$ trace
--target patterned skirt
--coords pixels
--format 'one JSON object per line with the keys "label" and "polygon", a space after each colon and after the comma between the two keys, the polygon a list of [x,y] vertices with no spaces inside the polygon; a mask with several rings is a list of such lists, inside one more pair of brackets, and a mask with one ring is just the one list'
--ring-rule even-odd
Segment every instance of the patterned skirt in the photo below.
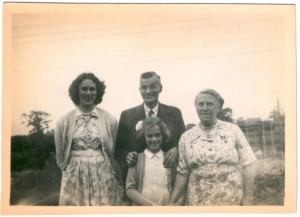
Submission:
{"label": "patterned skirt", "polygon": [[124,190],[122,186],[115,177],[115,174],[109,161],[102,156],[104,155],[100,155],[91,157],[80,156],[82,157],[74,156],[70,156],[70,161],[62,175],[61,188],[60,194],[59,205],[64,206],[97,206],[126,205],[123,200]]}
{"label": "patterned skirt", "polygon": [[222,206],[241,205],[241,201],[243,196],[243,181],[241,171],[236,165],[216,164],[209,164],[193,169],[190,176],[188,188],[186,201],[187,205],[194,206]]}

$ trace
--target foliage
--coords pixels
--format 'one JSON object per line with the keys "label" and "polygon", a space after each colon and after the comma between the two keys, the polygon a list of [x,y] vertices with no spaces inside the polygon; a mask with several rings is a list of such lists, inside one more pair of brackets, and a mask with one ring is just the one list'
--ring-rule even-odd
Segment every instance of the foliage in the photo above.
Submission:
{"label": "foliage", "polygon": [[24,136],[12,136],[11,141],[11,171],[22,171],[28,169],[42,169],[47,162],[47,160],[53,156],[55,152],[54,136],[53,133],[43,135],[35,134]]}
{"label": "foliage", "polygon": [[274,121],[278,121],[278,122],[280,121],[281,122],[285,120],[285,115],[283,111],[281,110],[278,111],[278,109],[274,109],[270,112],[269,117],[269,118],[273,120]]}
{"label": "foliage", "polygon": [[232,117],[233,116],[233,112],[231,108],[227,107],[228,108],[224,108],[217,114],[217,118],[220,120],[228,122],[233,123],[234,121]]}
{"label": "foliage", "polygon": [[29,114],[24,113],[22,114],[22,118],[26,120],[22,121],[22,124],[27,124],[27,127],[31,127],[31,129],[29,132],[29,134],[36,134],[41,135],[45,133],[49,128],[49,123],[52,121],[47,119],[51,116],[47,112],[41,111],[33,111],[33,110],[29,112]]}
{"label": "foliage", "polygon": [[265,159],[258,160],[258,169],[257,174],[255,178],[254,201],[254,205],[284,205],[285,182],[284,183],[285,177],[284,160],[277,158],[269,158]]}

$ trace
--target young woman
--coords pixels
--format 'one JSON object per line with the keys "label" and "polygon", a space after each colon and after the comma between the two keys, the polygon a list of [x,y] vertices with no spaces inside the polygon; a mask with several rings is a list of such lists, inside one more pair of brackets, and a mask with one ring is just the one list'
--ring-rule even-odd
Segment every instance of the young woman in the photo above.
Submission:
{"label": "young woman", "polygon": [[116,205],[123,205],[122,196],[123,198],[123,190],[122,186],[116,179],[122,180],[118,175],[118,168],[113,158],[113,154],[118,125],[116,119],[105,110],[96,107],[102,100],[105,90],[105,85],[93,73],[82,73],[71,84],[69,90],[69,95],[77,108],[71,111],[58,121],[55,133],[56,156],[58,165],[62,171],[62,178],[59,205],[87,206]]}

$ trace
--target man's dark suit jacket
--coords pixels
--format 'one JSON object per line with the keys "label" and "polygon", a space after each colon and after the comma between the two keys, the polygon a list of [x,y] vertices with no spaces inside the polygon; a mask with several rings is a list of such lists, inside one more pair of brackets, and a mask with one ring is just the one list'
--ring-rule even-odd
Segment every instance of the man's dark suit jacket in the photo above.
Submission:
{"label": "man's dark suit jacket", "polygon": [[[146,118],[143,103],[142,105],[123,111],[120,116],[118,133],[117,137],[115,153],[115,157],[123,169],[123,177],[126,181],[127,171],[128,169],[126,161],[126,157],[129,152],[135,151],[139,153],[143,152],[147,146],[144,136],[140,137],[137,135],[136,126],[139,121],[142,121]],[[163,144],[161,148],[165,152],[174,147],[178,147],[178,142],[182,133],[185,131],[185,127],[181,112],[178,108],[171,106],[165,105],[160,103],[159,106],[157,115],[161,120],[165,122],[169,129],[171,133],[172,137],[169,143]]]}

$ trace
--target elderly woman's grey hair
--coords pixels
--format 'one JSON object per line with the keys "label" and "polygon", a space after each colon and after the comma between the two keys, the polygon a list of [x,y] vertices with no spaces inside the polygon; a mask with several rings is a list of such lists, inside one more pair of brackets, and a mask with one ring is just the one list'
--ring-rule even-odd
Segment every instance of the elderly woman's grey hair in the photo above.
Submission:
{"label": "elderly woman's grey hair", "polygon": [[220,109],[222,109],[224,102],[224,100],[218,92],[212,89],[204,89],[200,91],[197,95],[195,99],[195,105],[197,100],[197,99],[199,95],[203,94],[207,94],[210,95],[216,99],[220,104]]}

